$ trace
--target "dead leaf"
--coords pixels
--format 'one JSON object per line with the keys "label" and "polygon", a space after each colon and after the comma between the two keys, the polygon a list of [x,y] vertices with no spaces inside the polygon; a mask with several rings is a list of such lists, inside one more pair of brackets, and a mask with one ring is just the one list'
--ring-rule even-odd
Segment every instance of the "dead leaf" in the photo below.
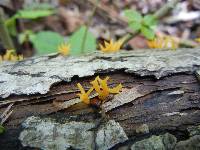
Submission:
{"label": "dead leaf", "polygon": [[71,33],[75,31],[79,26],[83,24],[83,19],[82,21],[81,15],[78,10],[73,10],[67,9],[63,7],[61,7],[58,9],[58,13],[62,19],[63,22],[68,32]]}
{"label": "dead leaf", "polygon": [[133,48],[138,49],[143,49],[148,47],[147,44],[147,40],[143,37],[141,36],[137,36],[133,38],[127,43]]}

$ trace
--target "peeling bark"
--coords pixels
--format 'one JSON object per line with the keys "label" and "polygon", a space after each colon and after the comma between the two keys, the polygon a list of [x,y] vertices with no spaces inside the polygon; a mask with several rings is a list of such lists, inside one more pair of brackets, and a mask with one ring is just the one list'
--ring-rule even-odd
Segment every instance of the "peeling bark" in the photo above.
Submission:
{"label": "peeling bark", "polygon": [[97,123],[102,119],[93,107],[81,103],[76,94],[79,92],[76,86],[77,83],[81,83],[86,89],[90,86],[89,82],[94,79],[97,74],[103,77],[108,76],[112,79],[109,83],[109,86],[114,86],[122,82],[123,88],[122,92],[103,104],[103,108],[106,113],[106,119],[118,122],[125,132],[129,139],[129,142],[134,143],[134,142],[154,134],[159,134],[169,132],[176,136],[178,140],[185,140],[190,136],[187,128],[191,126],[195,126],[200,124],[200,88],[198,78],[198,71],[200,67],[200,49],[182,49],[175,51],[156,51],[144,50],[128,52],[122,52],[115,54],[106,54],[96,53],[74,58],[75,57],[64,57],[56,55],[52,55],[32,58],[13,64],[3,63],[0,67],[0,91],[1,98],[0,103],[0,113],[4,110],[8,104],[14,103],[13,113],[6,124],[7,132],[0,136],[0,145],[4,145],[4,149],[15,149],[15,146],[8,146],[9,143],[15,142],[18,147],[23,147],[17,139],[22,129],[20,125],[27,117],[32,116],[50,117],[56,119],[60,124],[61,120],[85,122]]}
{"label": "peeling bark", "polygon": [[137,74],[141,76],[154,76],[158,79],[167,75],[176,73],[187,72],[192,72],[199,68],[200,68],[200,52],[199,47],[195,49],[180,49],[175,51],[153,50],[140,50],[132,52],[122,51],[120,53],[110,54],[95,53],[79,57],[64,57],[56,55],[45,56],[34,58],[28,59],[14,64],[10,64],[6,63],[0,65],[0,89],[2,89],[0,92],[0,97],[5,98],[13,94],[18,95],[26,94],[26,95],[39,93],[44,94],[48,92],[51,85],[58,82],[65,81],[69,82],[74,76],[83,77],[92,76],[92,75],[103,72],[112,72],[118,70],[123,70],[124,72]]}

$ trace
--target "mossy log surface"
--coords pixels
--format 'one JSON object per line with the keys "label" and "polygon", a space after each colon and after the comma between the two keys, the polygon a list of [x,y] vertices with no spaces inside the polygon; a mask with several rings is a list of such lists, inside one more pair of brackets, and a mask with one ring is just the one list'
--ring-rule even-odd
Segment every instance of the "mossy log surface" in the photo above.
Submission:
{"label": "mossy log surface", "polygon": [[[98,52],[78,57],[64,57],[57,54],[26,59],[17,63],[3,62],[0,66],[0,113],[2,113],[9,104],[14,103],[12,108],[13,112],[4,126],[8,129],[4,134],[0,135],[0,141],[1,149],[33,149],[30,147],[41,148],[40,146],[28,143],[22,145],[23,141],[19,139],[20,133],[25,129],[21,125],[28,117],[35,116],[43,118],[52,118],[56,123],[71,122],[92,123],[100,125],[107,120],[115,120],[110,123],[121,126],[126,135],[118,141],[109,146],[104,144],[104,149],[116,149],[120,147],[127,148],[137,149],[137,143],[133,145],[134,143],[155,135],[170,133],[176,137],[177,142],[189,139],[191,132],[187,129],[200,124],[200,85],[199,81],[200,59],[200,48],[194,49],[179,49],[175,51],[169,50],[147,50],[123,51],[113,54],[103,54]],[[81,103],[77,96],[78,90],[76,84],[81,83],[88,90],[91,81],[98,75],[103,78],[109,76],[110,78],[109,85],[112,86],[122,83],[123,89],[121,93],[112,97],[102,105],[105,112],[103,116],[92,107]],[[100,142],[94,142],[91,147],[95,149],[103,149],[98,147]],[[177,149],[181,146],[179,142],[178,146],[171,146]],[[200,138],[196,137],[194,139],[198,141]],[[94,133],[95,138],[99,135]],[[78,148],[73,146],[69,148]]]}

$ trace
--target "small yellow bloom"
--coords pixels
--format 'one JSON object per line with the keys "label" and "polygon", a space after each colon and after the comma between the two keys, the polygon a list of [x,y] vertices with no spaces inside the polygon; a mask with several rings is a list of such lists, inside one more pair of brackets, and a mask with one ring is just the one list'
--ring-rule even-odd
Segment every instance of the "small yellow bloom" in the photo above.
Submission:
{"label": "small yellow bloom", "polygon": [[98,94],[99,99],[101,100],[105,100],[108,96],[110,93],[115,94],[119,93],[121,91],[122,87],[122,86],[120,83],[117,87],[113,88],[109,88],[107,84],[107,82],[109,79],[109,77],[107,77],[104,79],[103,80],[98,77],[100,76],[97,76],[94,81],[91,82],[92,85],[95,90]]}
{"label": "small yellow bloom", "polygon": [[65,43],[64,43],[60,45],[59,44],[58,49],[59,53],[65,56],[68,55],[69,55],[70,49],[70,45]]}
{"label": "small yellow bloom", "polygon": [[87,104],[90,104],[90,100],[89,96],[92,91],[93,91],[93,87],[91,88],[86,92],[85,91],[81,84],[79,82],[77,85],[80,90],[81,93],[79,94],[77,94],[80,98],[82,101],[83,102]]}
{"label": "small yellow bloom", "polygon": [[101,51],[106,53],[115,52],[119,51],[124,41],[125,40],[119,40],[115,42],[112,40],[111,40],[108,42],[104,41],[104,46],[101,44],[99,44],[100,49]]}
{"label": "small yellow bloom", "polygon": [[159,48],[161,49],[166,48],[164,49],[169,48],[174,49],[178,48],[179,44],[178,43],[175,39],[175,38],[169,36],[165,36],[163,37],[158,37],[155,39],[151,41],[148,41],[147,43],[149,48]]}
{"label": "small yellow bloom", "polygon": [[196,38],[195,40],[200,43],[200,38]]}

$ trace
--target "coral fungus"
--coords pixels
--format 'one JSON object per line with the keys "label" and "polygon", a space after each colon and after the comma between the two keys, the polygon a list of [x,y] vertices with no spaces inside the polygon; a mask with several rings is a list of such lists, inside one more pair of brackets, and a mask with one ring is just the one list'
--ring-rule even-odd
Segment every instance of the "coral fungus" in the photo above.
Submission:
{"label": "coral fungus", "polygon": [[148,41],[147,45],[148,43],[149,48],[169,48],[174,49],[178,48],[179,44],[178,43],[175,39],[175,38],[169,36],[166,36],[162,37],[157,37],[156,39],[149,41]]}
{"label": "coral fungus", "polygon": [[58,50],[60,54],[65,55],[63,56],[69,55],[70,49],[70,45],[65,43],[62,43],[64,44],[60,44],[58,47]]}
{"label": "coral fungus", "polygon": [[111,40],[108,42],[104,41],[104,45],[100,44],[99,45],[101,51],[106,53],[115,52],[119,51],[122,46],[122,45],[124,41],[125,40],[119,40],[115,42],[112,40]]}
{"label": "coral fungus", "polygon": [[14,50],[8,50],[5,52],[7,53],[2,56],[0,54],[0,62],[3,61],[18,61],[23,60],[23,55],[17,55]]}
{"label": "coral fungus", "polygon": [[90,104],[90,100],[89,96],[94,89],[97,94],[98,94],[98,98],[102,101],[106,100],[106,99],[109,95],[110,94],[117,94],[121,91],[122,87],[122,85],[120,84],[117,86],[113,88],[109,88],[107,82],[109,79],[109,77],[107,77],[104,79],[100,79],[100,77],[98,76],[91,82],[90,82],[92,86],[86,93],[84,89],[79,82],[77,85],[80,90],[82,92],[78,94],[78,95],[82,101],[83,102],[87,104]]}

